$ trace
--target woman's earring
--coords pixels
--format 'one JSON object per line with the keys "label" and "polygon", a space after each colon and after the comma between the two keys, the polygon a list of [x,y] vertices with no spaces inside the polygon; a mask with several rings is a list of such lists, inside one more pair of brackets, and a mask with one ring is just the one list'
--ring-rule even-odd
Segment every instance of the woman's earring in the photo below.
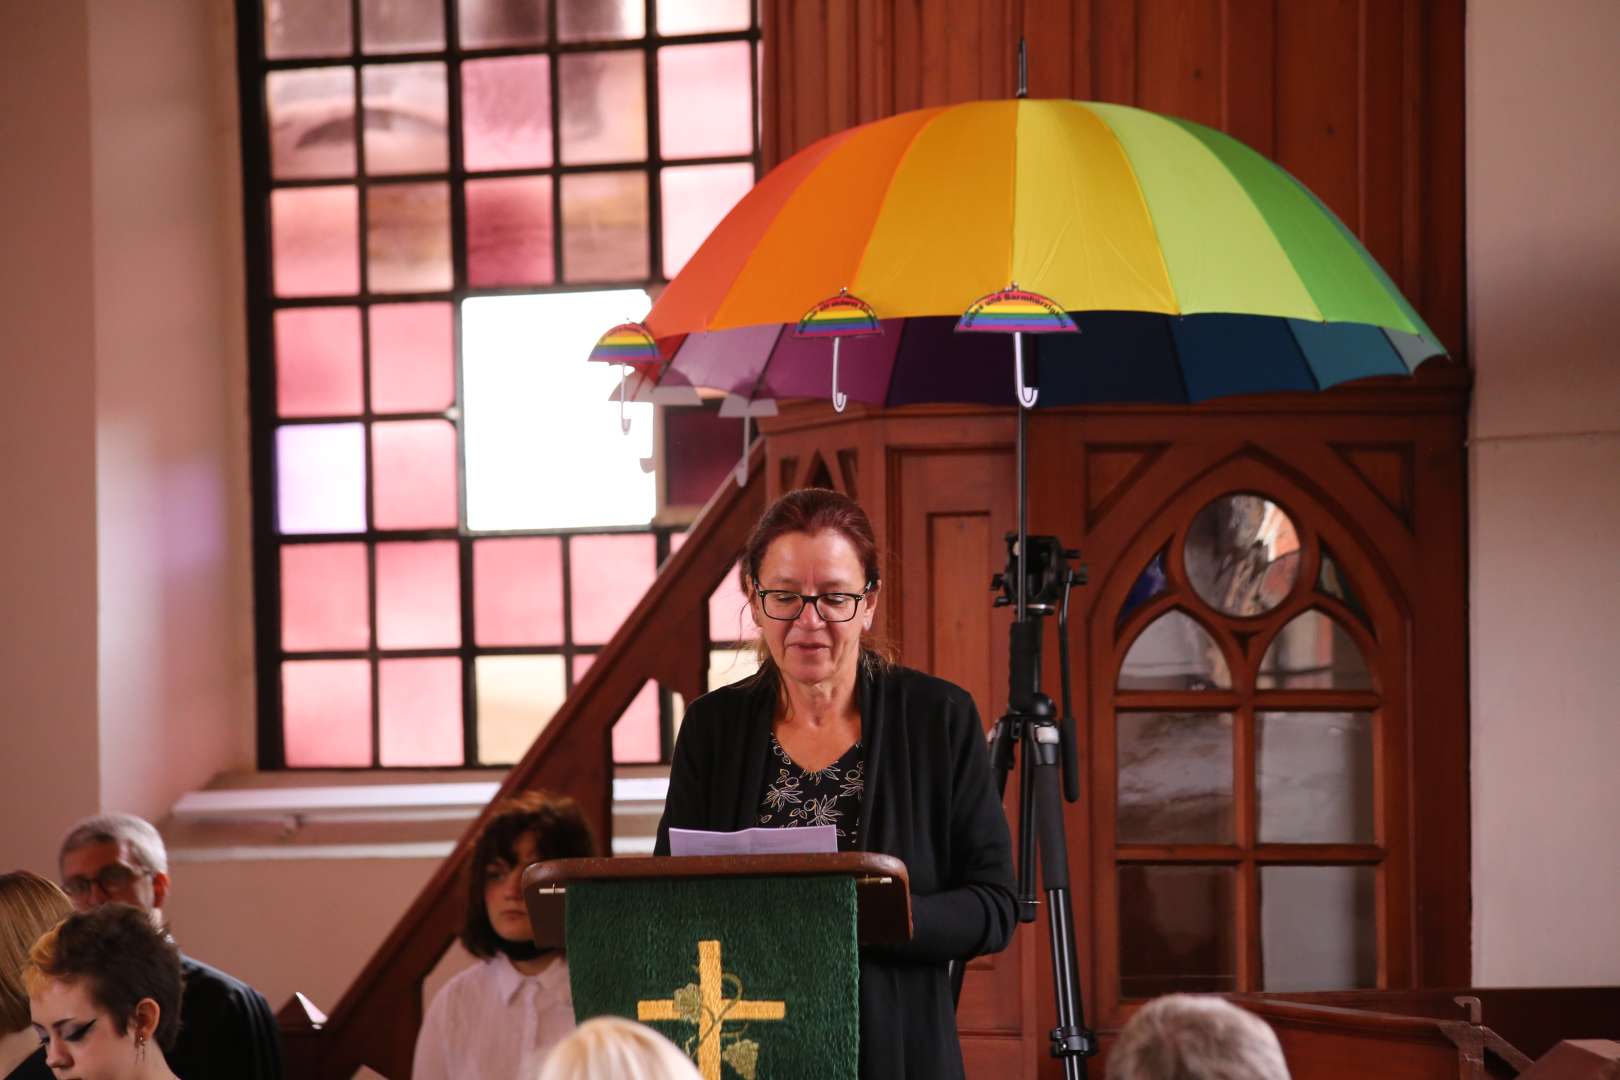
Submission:
{"label": "woman's earring", "polygon": [[146,1045],[147,1039],[145,1035],[137,1034],[135,1041],[136,1057],[138,1062],[144,1063],[146,1056]]}

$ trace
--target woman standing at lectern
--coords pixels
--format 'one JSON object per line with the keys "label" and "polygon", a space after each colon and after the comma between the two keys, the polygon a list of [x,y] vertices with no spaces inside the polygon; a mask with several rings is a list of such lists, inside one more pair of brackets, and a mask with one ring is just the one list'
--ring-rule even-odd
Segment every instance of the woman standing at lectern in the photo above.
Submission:
{"label": "woman standing at lectern", "polygon": [[666,808],[659,827],[657,853],[669,854],[668,828],[729,829],[836,825],[840,849],[890,853],[907,863],[913,899],[913,940],[901,945],[862,949],[860,978],[860,1075],[871,1080],[962,1077],[963,1069],[947,972],[947,961],[999,951],[1008,944],[1014,927],[1013,874],[1008,828],[990,777],[980,717],[969,693],[951,683],[895,665],[865,637],[872,627],[881,581],[873,529],[864,511],[848,497],[826,489],[803,489],[785,495],[767,510],[747,543],[739,574],[763,644],[762,667],[751,679],[707,693],[690,704],[675,748]]}

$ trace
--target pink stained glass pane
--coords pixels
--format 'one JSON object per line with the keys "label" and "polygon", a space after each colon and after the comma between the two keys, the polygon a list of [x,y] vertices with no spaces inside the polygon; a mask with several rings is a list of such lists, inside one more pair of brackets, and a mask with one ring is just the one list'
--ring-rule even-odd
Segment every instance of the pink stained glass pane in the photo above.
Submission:
{"label": "pink stained glass pane", "polygon": [[271,220],[274,291],[280,297],[351,295],[359,291],[358,226],[358,192],[353,186],[279,189],[271,193]]}
{"label": "pink stained glass pane", "polygon": [[454,658],[414,658],[381,661],[379,667],[379,763],[384,766],[433,766],[463,764],[462,725],[461,660]]}
{"label": "pink stained glass pane", "polygon": [[330,416],[360,413],[364,409],[363,398],[359,313],[356,308],[323,308],[281,309],[274,316],[278,413],[283,416]]}
{"label": "pink stained glass pane", "polygon": [[596,164],[635,161],[645,158],[647,150],[645,67],[644,54],[638,50],[563,55],[558,62],[561,127],[561,156],[563,164]]}
{"label": "pink stained glass pane", "polygon": [[711,643],[728,643],[753,640],[759,635],[750,613],[748,601],[739,584],[735,566],[732,572],[728,573],[711,595],[708,606]]}
{"label": "pink stained glass pane", "polygon": [[361,543],[284,545],[280,550],[282,647],[286,652],[367,648],[370,643],[366,549]]}
{"label": "pink stained glass pane", "polygon": [[267,59],[337,56],[348,54],[351,48],[351,22],[349,5],[328,0],[275,0],[264,5],[265,51]]}
{"label": "pink stained glass pane", "polygon": [[712,231],[754,184],[754,167],[747,163],[667,168],[661,172],[663,235],[663,271],[666,278],[673,279]]}
{"label": "pink stained glass pane", "polygon": [[437,50],[444,46],[443,7],[441,0],[361,0],[362,50],[368,53],[393,53]]}
{"label": "pink stained glass pane", "polygon": [[563,254],[566,280],[570,282],[609,282],[642,280],[649,276],[647,173],[638,171],[575,174],[562,177]]}
{"label": "pink stained glass pane", "polygon": [[266,96],[270,128],[269,134],[273,177],[278,180],[354,176],[356,169],[354,138],[354,74],[350,67],[322,67],[308,69],[270,72],[266,78]]}
{"label": "pink stained glass pane", "polygon": [[482,540],[474,542],[474,581],[475,637],[479,646],[558,645],[563,639],[563,591],[561,541],[557,536]]}
{"label": "pink stained glass pane", "polygon": [[381,543],[376,546],[377,608],[377,645],[384,649],[456,647],[461,643],[459,616],[460,597],[457,544],[452,540],[408,543]]}
{"label": "pink stained glass pane", "polygon": [[573,538],[570,551],[573,629],[573,639],[576,644],[599,644],[607,642],[638,603],[652,582],[655,574],[655,540],[650,533],[610,535],[581,535]]}
{"label": "pink stained glass pane", "polygon": [[659,0],[657,7],[657,25],[659,34],[663,36],[744,30],[751,26],[752,0]]}
{"label": "pink stained glass pane", "polygon": [[645,5],[643,0],[557,0],[558,16],[558,40],[564,42],[628,40],[642,37],[645,33]]}
{"label": "pink stained glass pane", "polygon": [[370,175],[441,172],[448,167],[448,141],[446,68],[441,62],[369,65],[363,68],[362,87],[365,120],[364,129],[365,170]]}
{"label": "pink stained glass pane", "polygon": [[461,0],[457,5],[461,47],[466,49],[543,44],[549,39],[549,0]]}
{"label": "pink stained glass pane", "polygon": [[454,527],[458,522],[458,498],[455,430],[449,422],[434,420],[377,423],[372,427],[373,469],[373,522],[377,529],[405,529]]}
{"label": "pink stained glass pane", "polygon": [[752,111],[751,68],[747,41],[665,47],[657,52],[660,111],[660,153],[664,158],[729,156],[752,153],[754,125]]}
{"label": "pink stained glass pane", "polygon": [[281,666],[284,759],[288,767],[323,767],[368,766],[372,763],[371,730],[371,668],[367,660],[290,661]]}
{"label": "pink stained glass pane", "polygon": [[551,177],[521,177],[504,179],[470,180],[465,183],[469,285],[478,286],[549,284],[555,280],[552,229]]}
{"label": "pink stained glass pane", "polygon": [[[661,759],[661,747],[658,693],[659,685],[654,681],[648,680],[613,726],[613,761],[618,764],[651,763]],[[596,654],[580,654],[572,659],[573,686],[577,686],[596,658]]]}
{"label": "pink stained glass pane", "polygon": [[453,341],[452,309],[448,303],[377,304],[369,309],[371,352],[371,408],[376,413],[437,411],[448,409],[454,404]]}
{"label": "pink stained glass pane", "polygon": [[360,532],[366,527],[364,440],[364,428],[360,423],[288,425],[277,429],[277,520],[280,533],[289,534]]}
{"label": "pink stained glass pane", "polygon": [[453,282],[450,258],[449,185],[442,183],[379,184],[370,188],[367,197],[367,231],[368,283],[372,292],[426,292],[448,290]]}
{"label": "pink stained glass pane", "polygon": [[552,160],[549,60],[546,56],[519,56],[466,61],[461,65],[464,167],[470,171],[551,166]]}

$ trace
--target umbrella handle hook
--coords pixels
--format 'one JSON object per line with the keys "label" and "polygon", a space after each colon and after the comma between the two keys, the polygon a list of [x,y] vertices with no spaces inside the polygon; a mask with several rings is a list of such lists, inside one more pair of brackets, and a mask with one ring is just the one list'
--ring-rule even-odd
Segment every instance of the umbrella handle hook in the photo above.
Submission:
{"label": "umbrella handle hook", "polygon": [[841,338],[834,337],[832,345],[832,402],[836,413],[842,413],[847,405],[847,395],[839,390],[839,354]]}
{"label": "umbrella handle hook", "polygon": [[618,399],[619,405],[619,416],[621,428],[621,432],[627,434],[631,428],[631,420],[625,415],[626,409],[626,389],[628,366],[620,364],[621,374]]}
{"label": "umbrella handle hook", "polygon": [[1034,407],[1038,399],[1039,393],[1038,389],[1026,386],[1024,377],[1022,332],[1013,333],[1015,361],[1015,385],[1019,402],[1025,409]]}
{"label": "umbrella handle hook", "polygon": [[749,478],[748,457],[751,444],[750,431],[750,417],[745,413],[743,417],[743,440],[742,457],[734,471],[734,477],[738,487],[746,487]]}

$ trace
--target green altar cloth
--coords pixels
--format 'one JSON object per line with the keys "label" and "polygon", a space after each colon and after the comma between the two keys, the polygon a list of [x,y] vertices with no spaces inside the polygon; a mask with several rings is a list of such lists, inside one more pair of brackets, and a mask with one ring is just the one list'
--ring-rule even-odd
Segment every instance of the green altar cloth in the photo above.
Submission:
{"label": "green altar cloth", "polygon": [[566,939],[574,1007],[579,1022],[598,1015],[617,1015],[646,1022],[686,1050],[706,1080],[857,1080],[859,1027],[855,884],[851,878],[830,876],[573,882],[567,888]]}

